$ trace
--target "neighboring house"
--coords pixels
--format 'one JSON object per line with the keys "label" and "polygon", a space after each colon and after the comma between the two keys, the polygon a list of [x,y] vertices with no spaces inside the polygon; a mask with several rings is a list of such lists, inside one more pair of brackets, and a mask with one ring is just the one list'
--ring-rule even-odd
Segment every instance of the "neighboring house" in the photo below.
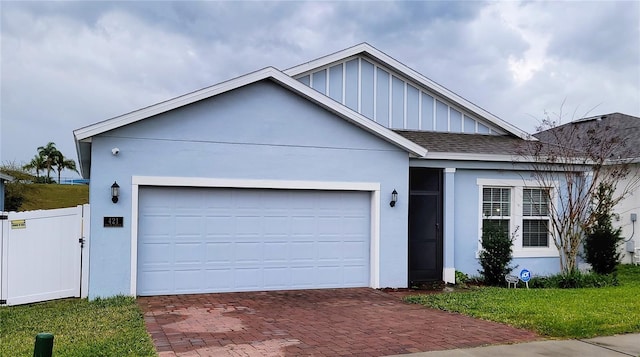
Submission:
{"label": "neighboring house", "polygon": [[[537,274],[555,273],[559,268],[558,253],[545,228],[548,217],[531,215],[531,205],[545,205],[544,189],[525,179],[529,174],[526,163],[513,164],[521,144],[532,137],[367,44],[361,44],[284,71],[269,67],[216,85],[74,131],[82,176],[91,180],[90,296],[137,295],[348,287],[404,287],[436,279],[454,283],[456,270],[475,275],[479,268],[477,257],[483,219],[498,220],[519,232],[514,243],[514,263]],[[119,186],[118,203],[112,203],[111,188],[115,181]],[[109,226],[121,217],[122,227]],[[525,197],[538,197],[535,203]]]}
{"label": "neighboring house", "polygon": [[5,181],[12,181],[13,177],[0,172],[0,212],[4,211],[5,193]]}
{"label": "neighboring house", "polygon": [[[629,172],[625,178],[617,183],[617,195],[621,195],[623,191],[628,191],[627,197],[614,208],[617,219],[613,222],[614,226],[621,228],[624,241],[620,248],[623,263],[631,263],[640,261],[640,224],[637,220],[640,213],[640,118],[620,113],[610,113],[612,114],[601,115],[579,119],[563,125],[535,134],[540,140],[554,141],[565,136],[569,136],[585,138],[588,131],[592,131],[604,140],[611,143],[611,160],[619,160],[632,165]],[[580,145],[592,145],[586,138],[573,144],[578,149],[586,149]],[[568,144],[573,140],[568,140],[564,144]]]}

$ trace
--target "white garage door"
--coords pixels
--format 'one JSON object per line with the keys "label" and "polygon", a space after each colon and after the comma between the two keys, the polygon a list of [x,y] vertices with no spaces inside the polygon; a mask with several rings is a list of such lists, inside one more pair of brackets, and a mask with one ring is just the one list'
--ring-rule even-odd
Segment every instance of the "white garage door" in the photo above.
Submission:
{"label": "white garage door", "polygon": [[270,290],[350,287],[369,287],[370,223],[370,196],[369,192],[206,188],[141,187],[139,191],[139,219],[137,281],[137,294],[152,295]]}

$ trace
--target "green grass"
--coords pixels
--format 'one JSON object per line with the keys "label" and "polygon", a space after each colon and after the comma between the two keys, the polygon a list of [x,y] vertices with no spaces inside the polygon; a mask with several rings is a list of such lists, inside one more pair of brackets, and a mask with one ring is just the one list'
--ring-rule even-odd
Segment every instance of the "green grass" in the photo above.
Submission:
{"label": "green grass", "polygon": [[0,356],[32,356],[36,333],[47,332],[54,334],[53,356],[156,356],[152,342],[146,331],[142,315],[133,298],[120,296],[112,298],[89,301],[82,299],[68,299],[20,306],[0,307]]}
{"label": "green grass", "polygon": [[618,275],[620,286],[597,288],[573,289],[511,289],[491,287],[485,287],[465,292],[458,292],[443,294],[410,296],[405,299],[408,301],[443,310],[457,312],[474,317],[508,324],[517,327],[532,330],[549,337],[570,338],[584,338],[634,332],[640,332],[640,266],[623,265],[619,267]]}
{"label": "green grass", "polygon": [[89,203],[89,185],[70,185],[48,184],[24,184],[24,200],[19,210],[22,211],[44,209],[49,209],[70,207],[74,207],[78,205]]}

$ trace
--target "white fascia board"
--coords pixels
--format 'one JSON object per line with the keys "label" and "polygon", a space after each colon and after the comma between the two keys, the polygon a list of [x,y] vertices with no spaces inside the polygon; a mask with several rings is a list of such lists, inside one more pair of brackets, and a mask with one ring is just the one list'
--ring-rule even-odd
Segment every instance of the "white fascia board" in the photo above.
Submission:
{"label": "white fascia board", "polygon": [[430,152],[423,158],[426,159],[445,160],[468,161],[480,161],[503,162],[530,162],[527,158],[523,158],[522,157],[523,161],[517,160],[518,156],[506,155],[480,154],[466,153],[454,153],[434,152]]}
{"label": "white fascia board", "polygon": [[11,176],[0,172],[0,179],[3,180],[8,181],[12,181],[14,178]]}
{"label": "white fascia board", "polygon": [[[548,167],[552,167],[556,166],[561,167],[562,163],[560,164],[546,163],[545,157],[540,157],[536,158],[531,156],[509,155],[499,154],[484,154],[462,153],[434,152],[430,151],[425,157],[421,158],[422,159],[461,161],[472,161],[495,162],[507,162],[515,164],[525,164],[548,165]],[[577,163],[574,165],[576,168],[589,165],[582,163]]]}
{"label": "white fascia board", "polygon": [[535,141],[539,140],[526,132],[503,120],[446,88],[419,73],[370,45],[366,43],[363,43],[346,49],[297,66],[285,70],[284,73],[290,76],[294,77],[317,68],[326,66],[334,62],[340,61],[352,56],[364,53],[417,82],[427,88],[447,99],[477,114],[505,131],[523,139]]}
{"label": "white fascia board", "polygon": [[354,111],[292,78],[272,67],[268,67],[261,70],[194,92],[148,107],[73,131],[77,142],[89,139],[93,136],[111,130],[205,99],[209,98],[258,81],[271,78],[285,87],[333,112],[341,117],[415,155],[422,157],[428,152],[423,147],[370,120],[362,115]]}
{"label": "white fascia board", "polygon": [[301,74],[330,64],[334,62],[337,62],[364,52],[368,52],[375,48],[366,43],[362,43],[346,49],[327,55],[300,65],[298,65],[283,71],[283,73],[289,76],[294,77]]}

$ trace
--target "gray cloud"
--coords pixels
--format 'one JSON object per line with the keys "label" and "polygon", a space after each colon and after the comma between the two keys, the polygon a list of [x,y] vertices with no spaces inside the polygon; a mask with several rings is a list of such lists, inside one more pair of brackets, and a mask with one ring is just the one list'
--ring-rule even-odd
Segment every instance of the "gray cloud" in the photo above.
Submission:
{"label": "gray cloud", "polygon": [[599,105],[592,115],[616,111],[640,116],[640,6],[637,2],[585,3],[561,2],[252,2],[1,2],[1,57],[0,161],[28,161],[35,153],[35,147],[54,140],[67,156],[76,157],[71,130],[268,66],[284,69],[365,41],[498,116],[531,132],[544,110],[557,110],[566,97],[568,109],[579,108],[578,112]]}

